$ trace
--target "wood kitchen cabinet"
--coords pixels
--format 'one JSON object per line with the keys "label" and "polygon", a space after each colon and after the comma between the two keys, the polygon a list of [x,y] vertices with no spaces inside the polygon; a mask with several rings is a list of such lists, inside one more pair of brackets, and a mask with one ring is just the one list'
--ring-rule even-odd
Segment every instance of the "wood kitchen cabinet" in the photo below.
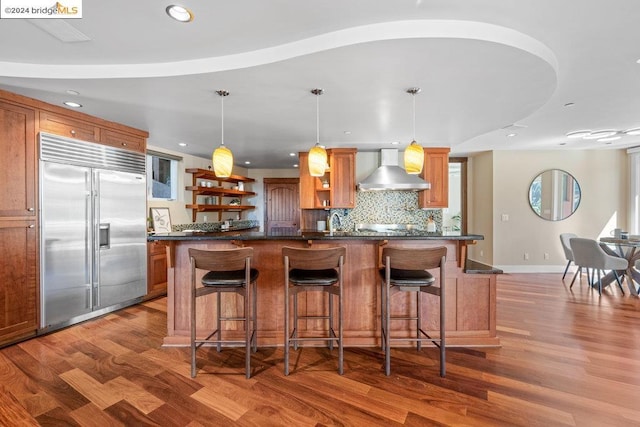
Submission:
{"label": "wood kitchen cabinet", "polygon": [[431,185],[431,189],[421,191],[419,195],[419,204],[421,208],[444,208],[448,207],[449,179],[448,160],[450,149],[446,147],[439,148],[429,147],[424,149],[424,155],[425,157],[423,170],[420,176]]}
{"label": "wood kitchen cabinet", "polygon": [[36,200],[37,164],[35,131],[36,109],[16,104],[0,99],[0,150],[3,154],[0,159],[0,346],[36,334],[37,322],[38,282],[37,273],[37,209]]}
{"label": "wood kitchen cabinet", "polygon": [[164,244],[157,242],[148,242],[148,263],[147,286],[147,298],[150,298],[166,294],[167,288],[167,264],[166,247]]}
{"label": "wood kitchen cabinet", "polygon": [[34,217],[36,213],[36,158],[35,119],[36,113],[34,109],[0,101],[0,151],[2,155],[0,159],[0,217]]}
{"label": "wood kitchen cabinet", "polygon": [[38,145],[37,138],[40,131],[86,141],[107,144],[145,153],[147,132],[111,122],[6,91],[0,89],[0,189],[0,346],[15,342],[36,335],[39,326],[38,322],[40,302],[39,258],[38,171]]}
{"label": "wood kitchen cabinet", "polygon": [[35,218],[18,218],[10,219],[0,218],[0,346],[28,337],[35,336],[38,327],[37,320],[37,310],[39,297],[37,271],[37,236],[35,222]]}
{"label": "wood kitchen cabinet", "polygon": [[355,159],[356,149],[348,148],[327,149],[329,168],[323,177],[314,177],[309,174],[308,165],[308,152],[299,152],[300,172],[300,208],[305,209],[355,208]]}

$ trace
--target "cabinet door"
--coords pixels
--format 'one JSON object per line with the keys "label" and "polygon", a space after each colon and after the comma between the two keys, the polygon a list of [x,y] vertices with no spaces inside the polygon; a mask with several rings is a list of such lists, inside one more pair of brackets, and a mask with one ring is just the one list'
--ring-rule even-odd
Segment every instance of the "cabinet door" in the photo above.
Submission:
{"label": "cabinet door", "polygon": [[35,216],[36,184],[36,169],[35,110],[7,103],[0,102],[0,153],[0,194],[0,217],[13,216]]}
{"label": "cabinet door", "polygon": [[448,161],[449,148],[426,148],[424,153],[425,155],[425,161],[423,170],[421,177],[431,184],[431,189],[422,191],[419,196],[421,208],[444,208],[448,207],[448,184],[449,180]]}
{"label": "cabinet door", "polygon": [[100,135],[100,141],[101,143],[115,147],[144,153],[146,149],[146,143],[145,138],[115,131],[108,129],[102,129]]}
{"label": "cabinet door", "polygon": [[77,138],[84,141],[93,142],[98,142],[100,137],[100,128],[91,123],[44,111],[40,111],[39,118],[39,126],[41,130],[62,136]]}
{"label": "cabinet door", "polygon": [[148,245],[148,279],[147,291],[148,295],[159,294],[166,293],[167,287],[167,259],[165,249],[165,245],[157,242],[150,242]]}
{"label": "cabinet door", "polygon": [[35,219],[9,220],[0,219],[0,279],[0,332],[0,344],[9,342],[17,339],[35,335],[37,327],[37,306],[38,302],[37,285],[36,246],[37,248]]}
{"label": "cabinet door", "polygon": [[355,150],[351,149],[335,149],[331,151],[331,181],[330,185],[332,189],[332,197],[331,206],[337,208],[353,208],[355,205]]}
{"label": "cabinet door", "polygon": [[311,209],[315,208],[315,186],[316,178],[311,176],[309,173],[308,164],[308,153],[304,152],[300,152],[299,155],[300,185],[300,205],[301,209]]}

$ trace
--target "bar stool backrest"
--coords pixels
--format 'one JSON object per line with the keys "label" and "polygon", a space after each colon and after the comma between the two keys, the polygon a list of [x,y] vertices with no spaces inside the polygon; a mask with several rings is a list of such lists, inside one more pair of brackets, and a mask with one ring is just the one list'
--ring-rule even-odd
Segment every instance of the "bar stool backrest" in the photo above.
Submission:
{"label": "bar stool backrest", "polygon": [[423,248],[400,248],[384,247],[382,254],[382,261],[385,266],[388,258],[393,269],[410,270],[425,270],[440,267],[444,256],[446,259],[447,247]]}
{"label": "bar stool backrest", "polygon": [[253,258],[253,248],[222,249],[218,250],[201,250],[189,248],[189,254],[194,268],[213,271],[235,271],[245,269],[246,258]]}
{"label": "bar stool backrest", "polygon": [[344,260],[346,253],[346,247],[341,247],[316,249],[308,248],[303,248],[283,247],[282,251],[283,255],[288,260],[289,268],[308,270],[318,270],[334,268],[338,268],[340,264],[340,259]]}

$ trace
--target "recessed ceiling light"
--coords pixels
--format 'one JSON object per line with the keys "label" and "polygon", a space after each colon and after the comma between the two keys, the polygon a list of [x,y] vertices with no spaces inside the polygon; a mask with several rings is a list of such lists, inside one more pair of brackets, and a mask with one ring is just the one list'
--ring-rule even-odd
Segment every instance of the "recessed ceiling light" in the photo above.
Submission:
{"label": "recessed ceiling light", "polygon": [[601,138],[596,141],[600,142],[607,142],[614,141],[622,138],[618,134],[617,136],[613,136],[609,137]]}
{"label": "recessed ceiling light", "polygon": [[166,13],[172,18],[180,22],[186,23],[187,22],[191,22],[194,18],[193,14],[190,10],[183,6],[177,5],[171,5],[166,7]]}
{"label": "recessed ceiling light", "polygon": [[76,96],[80,94],[78,91],[72,90],[66,90],[66,92],[67,94]]}
{"label": "recessed ceiling light", "polygon": [[75,108],[79,108],[83,106],[82,105],[78,103],[70,101],[65,101],[64,104],[65,105],[69,107]]}
{"label": "recessed ceiling light", "polygon": [[633,129],[629,129],[623,132],[625,133],[625,134],[633,136],[638,135],[640,135],[640,128],[631,128]]}
{"label": "recessed ceiling light", "polygon": [[569,103],[564,104],[564,107],[571,107],[575,106],[575,103],[571,102],[567,102]]}
{"label": "recessed ceiling light", "polygon": [[580,130],[578,131],[573,131],[566,134],[567,137],[570,138],[582,138],[592,133],[591,132],[590,130]]}
{"label": "recessed ceiling light", "polygon": [[182,147],[185,147],[189,144],[182,142],[178,143],[178,145]]}
{"label": "recessed ceiling light", "polygon": [[587,139],[588,140],[606,138],[617,134],[617,131],[613,130],[601,130],[603,131],[599,131],[591,132],[589,135],[583,136],[583,139]]}
{"label": "recessed ceiling light", "polygon": [[250,163],[252,162],[248,161],[243,162],[247,165],[252,164]]}
{"label": "recessed ceiling light", "polygon": [[514,137],[518,135],[515,133],[511,133],[506,135],[508,137]]}
{"label": "recessed ceiling light", "polygon": [[294,168],[298,168],[300,166],[298,164],[294,164],[293,166]]}
{"label": "recessed ceiling light", "polygon": [[289,156],[293,157],[296,156],[296,153],[292,152],[288,154],[290,155]]}
{"label": "recessed ceiling light", "polygon": [[350,135],[351,133],[352,132],[347,130],[345,131],[344,132],[345,135]]}
{"label": "recessed ceiling light", "polygon": [[392,144],[390,145],[399,145],[399,141],[394,141],[390,143]]}

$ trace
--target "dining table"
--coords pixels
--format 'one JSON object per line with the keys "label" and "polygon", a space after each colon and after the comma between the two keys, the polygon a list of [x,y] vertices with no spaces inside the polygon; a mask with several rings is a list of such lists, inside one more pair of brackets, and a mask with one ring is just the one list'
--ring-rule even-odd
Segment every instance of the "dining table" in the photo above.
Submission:
{"label": "dining table", "polygon": [[[631,295],[638,296],[639,292],[640,276],[640,271],[635,268],[636,261],[640,260],[640,235],[626,238],[603,237],[598,240],[604,251],[610,255],[625,258],[628,262],[627,270],[617,270],[620,279],[625,281]],[[602,278],[602,286],[604,287],[609,285],[616,280],[614,273],[610,272]]]}

